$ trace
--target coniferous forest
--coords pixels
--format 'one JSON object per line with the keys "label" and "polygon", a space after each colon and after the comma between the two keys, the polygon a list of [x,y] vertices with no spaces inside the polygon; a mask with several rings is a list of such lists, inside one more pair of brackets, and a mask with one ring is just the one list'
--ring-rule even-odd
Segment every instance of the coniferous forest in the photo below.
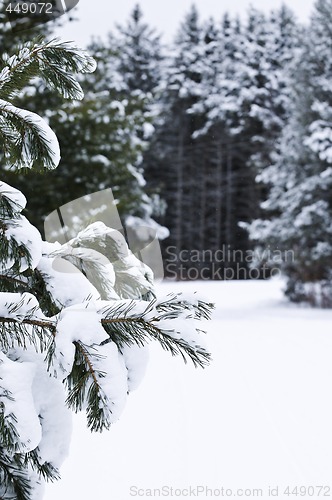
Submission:
{"label": "coniferous forest", "polygon": [[[92,39],[88,49],[99,63],[96,72],[78,77],[86,97],[82,102],[66,101],[36,80],[16,98],[15,104],[37,112],[46,118],[60,140],[62,155],[61,167],[44,176],[32,171],[20,176],[2,161],[2,180],[25,190],[29,203],[26,216],[42,231],[44,218],[59,206],[86,194],[111,187],[124,225],[130,226],[141,220],[157,230],[162,241],[165,275],[177,279],[265,279],[282,270],[288,279],[286,293],[292,301],[307,301],[314,305],[331,306],[332,211],[332,92],[332,0],[317,0],[308,26],[301,25],[287,5],[266,14],[254,8],[238,18],[225,13],[222,19],[202,19],[194,5],[182,21],[172,44],[165,44],[153,26],[148,25],[139,6],[135,7],[126,22],[112,31],[106,39]],[[0,42],[3,52],[32,36],[30,32],[7,35],[4,20],[0,28]],[[49,23],[35,29],[51,38],[54,27]]]}

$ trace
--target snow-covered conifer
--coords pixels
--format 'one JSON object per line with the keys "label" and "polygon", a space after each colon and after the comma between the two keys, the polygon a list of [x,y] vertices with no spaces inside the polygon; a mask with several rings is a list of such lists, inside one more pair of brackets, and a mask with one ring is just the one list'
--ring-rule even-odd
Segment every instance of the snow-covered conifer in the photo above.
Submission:
{"label": "snow-covered conifer", "polygon": [[[191,359],[196,366],[206,366],[210,355],[204,346],[199,321],[209,318],[212,306],[193,296],[187,297],[181,294],[156,297],[151,270],[131,253],[122,234],[97,221],[90,224],[65,243],[47,243],[22,213],[26,205],[26,199],[20,191],[0,181],[0,497],[4,500],[36,500],[42,498],[44,481],[58,479],[60,465],[68,451],[70,436],[70,411],[85,411],[89,428],[95,431],[106,429],[119,418],[129,392],[137,386],[143,374],[147,358],[146,345],[154,339],[173,355]],[[10,104],[11,97],[35,76],[41,76],[46,83],[66,97],[82,99],[82,89],[71,73],[92,71],[95,66],[94,60],[84,52],[66,43],[36,41],[20,48],[19,53],[3,60],[0,76],[0,140],[5,159],[15,168],[55,168],[60,158],[56,137],[47,124],[39,116]]]}
{"label": "snow-covered conifer", "polygon": [[272,164],[261,173],[261,180],[271,189],[263,207],[270,219],[255,221],[251,229],[252,237],[263,244],[282,250],[293,252],[293,257],[281,263],[288,278],[286,294],[294,301],[307,301],[313,305],[331,306],[332,300],[330,261],[332,256],[331,203],[330,191],[332,183],[331,155],[332,147],[331,125],[332,113],[331,87],[332,67],[332,46],[331,39],[332,17],[331,13],[332,5],[331,0],[319,0],[316,4],[310,24],[303,37],[303,45],[294,62],[292,72],[290,109],[291,113],[289,124],[285,127]]}
{"label": "snow-covered conifer", "polygon": [[132,11],[130,17],[125,25],[118,25],[118,33],[115,38],[119,61],[119,71],[123,78],[128,91],[138,91],[147,94],[153,94],[160,82],[161,72],[162,48],[160,38],[156,33],[143,19],[143,13],[138,3]]}

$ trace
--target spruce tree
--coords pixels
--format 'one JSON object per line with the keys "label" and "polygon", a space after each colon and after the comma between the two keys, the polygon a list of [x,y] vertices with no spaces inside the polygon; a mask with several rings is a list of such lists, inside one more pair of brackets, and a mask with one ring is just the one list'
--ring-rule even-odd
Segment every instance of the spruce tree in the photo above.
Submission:
{"label": "spruce tree", "polygon": [[126,24],[117,26],[118,32],[115,37],[115,42],[119,57],[119,71],[129,92],[138,91],[146,95],[153,94],[160,83],[161,75],[161,62],[163,57],[163,53],[160,38],[156,33],[143,19],[143,13],[139,5],[136,4]]}
{"label": "spruce tree", "polygon": [[[44,481],[59,479],[58,469],[68,450],[71,411],[86,411],[88,425],[93,432],[107,429],[120,416],[128,393],[137,385],[144,369],[146,344],[151,340],[156,340],[173,355],[180,354],[185,360],[188,356],[196,366],[205,366],[210,356],[202,344],[197,321],[209,317],[212,305],[180,295],[156,297],[151,271],[130,252],[122,235],[98,221],[92,222],[64,244],[43,242],[39,231],[21,214],[27,202],[22,193],[4,182],[0,182],[0,445],[0,497],[5,500],[36,500],[41,498]],[[69,44],[39,39],[24,45],[12,57],[4,56],[0,71],[0,143],[3,158],[15,168],[46,170],[56,168],[60,159],[59,145],[54,133],[39,115],[13,105],[11,101],[16,92],[20,91],[36,76],[40,76],[46,84],[66,98],[82,99],[83,92],[73,73],[94,71],[95,63],[91,57]]]}
{"label": "spruce tree", "polygon": [[[310,25],[304,32],[302,49],[298,54],[291,69],[291,116],[288,124],[284,130],[272,165],[263,171],[261,175],[262,181],[270,187],[269,194],[263,206],[267,218],[255,222],[251,229],[252,237],[261,243],[284,252],[280,265],[287,277],[286,295],[293,301],[306,301],[314,305],[330,307],[332,303],[331,270],[332,247],[331,230],[332,209],[330,192],[332,180],[330,165],[332,161],[331,132],[332,102],[331,97],[332,55],[331,32],[332,27],[331,0],[319,0],[315,6]],[[271,266],[276,265],[273,261],[267,263]]]}

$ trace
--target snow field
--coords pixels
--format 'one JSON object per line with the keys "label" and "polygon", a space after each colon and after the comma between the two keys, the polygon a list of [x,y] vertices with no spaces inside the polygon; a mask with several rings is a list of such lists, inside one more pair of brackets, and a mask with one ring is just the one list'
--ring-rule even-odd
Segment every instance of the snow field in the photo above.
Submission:
{"label": "snow field", "polygon": [[[331,330],[332,310],[316,310],[289,305],[282,295],[282,281],[277,280],[266,282],[165,282],[159,285],[161,293],[198,290],[199,295],[217,303],[212,322],[204,324],[208,330],[207,341],[213,356],[212,365],[204,370],[194,368],[191,363],[184,365],[180,358],[172,358],[156,344],[151,345],[149,366],[141,386],[131,394],[121,418],[109,431],[102,434],[92,434],[86,429],[84,415],[75,416],[73,438],[69,457],[62,467],[62,481],[46,487],[45,500],[64,498],[129,500],[134,497],[151,498],[151,489],[164,487],[176,489],[203,486],[222,496],[222,487],[232,489],[235,498],[239,489],[262,489],[264,499],[268,497],[268,488],[279,487],[278,498],[292,498],[283,493],[287,486],[323,486],[332,487],[332,366],[331,362],[332,342]],[[207,490],[200,498],[212,498]],[[137,495],[139,487],[145,495]]]}

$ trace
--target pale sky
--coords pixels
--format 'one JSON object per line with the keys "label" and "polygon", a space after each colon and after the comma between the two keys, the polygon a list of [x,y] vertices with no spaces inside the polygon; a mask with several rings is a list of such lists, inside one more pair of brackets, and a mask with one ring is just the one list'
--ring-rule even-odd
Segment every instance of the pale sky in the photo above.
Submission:
{"label": "pale sky", "polygon": [[290,7],[301,21],[307,21],[314,4],[314,0],[270,0],[199,0],[191,0],[122,0],[118,1],[106,0],[80,0],[77,10],[78,22],[70,23],[58,31],[57,35],[66,40],[73,40],[83,47],[88,43],[92,35],[98,35],[103,36],[113,29],[115,23],[123,23],[128,17],[135,4],[139,3],[142,7],[145,19],[152,26],[156,28],[159,33],[164,34],[164,41],[170,41],[175,33],[180,22],[193,3],[197,6],[203,20],[213,16],[216,20],[221,19],[222,14],[226,11],[243,15],[250,5],[265,11],[277,8],[283,3]]}

